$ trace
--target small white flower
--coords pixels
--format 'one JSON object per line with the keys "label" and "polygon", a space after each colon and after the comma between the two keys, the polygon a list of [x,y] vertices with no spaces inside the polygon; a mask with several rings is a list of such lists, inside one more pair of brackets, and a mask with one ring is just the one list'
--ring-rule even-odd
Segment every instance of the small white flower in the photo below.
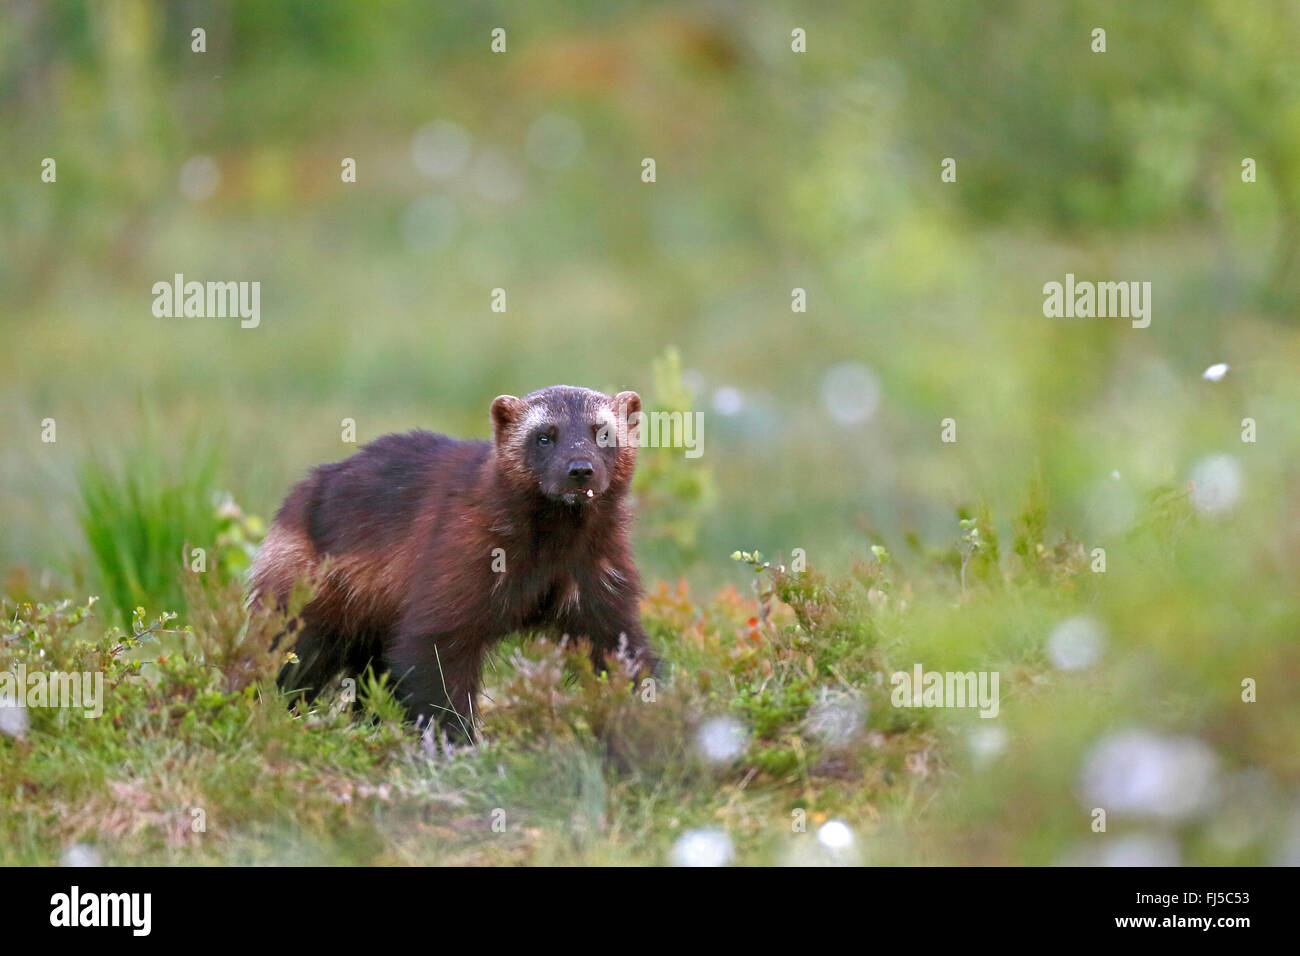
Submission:
{"label": "small white flower", "polygon": [[1213,751],[1198,738],[1187,736],[1164,736],[1144,729],[1132,729],[1111,734],[1096,743],[1084,760],[1081,794],[1087,807],[1105,807],[1112,812],[1177,820],[1196,816],[1214,805],[1218,796],[1218,761]]}
{"label": "small white flower", "polygon": [[809,733],[829,746],[835,747],[845,745],[853,739],[863,724],[866,714],[866,703],[855,695],[830,688],[821,688],[818,701],[810,707],[804,721],[804,726]]}
{"label": "small white flower", "polygon": [[29,717],[26,707],[5,702],[0,704],[0,733],[17,738],[23,738],[29,726]]}
{"label": "small white flower", "polygon": [[687,831],[674,843],[671,854],[674,865],[686,867],[717,867],[726,865],[731,859],[734,853],[733,843],[726,833],[717,829],[700,829]]}
{"label": "small white flower", "polygon": [[1203,379],[1213,381],[1221,381],[1224,377],[1229,369],[1228,363],[1217,363],[1207,368],[1202,375]]}
{"label": "small white flower", "polygon": [[722,386],[715,390],[712,400],[713,409],[719,414],[725,416],[732,416],[738,414],[744,406],[744,396],[739,390],[731,386]]}
{"label": "small white flower", "polygon": [[837,425],[852,426],[865,424],[873,417],[880,403],[882,388],[877,376],[863,364],[855,361],[847,361],[831,366],[823,375],[821,384],[822,396],[826,410]]}
{"label": "small white flower", "polygon": [[1206,457],[1196,464],[1190,477],[1193,484],[1192,501],[1198,511],[1211,515],[1226,513],[1233,508],[1241,494],[1243,482],[1241,466],[1235,458],[1225,453]]}
{"label": "small white flower", "polygon": [[1118,837],[1103,847],[1098,860],[1099,865],[1106,867],[1177,867],[1180,862],[1180,848],[1176,840],[1164,835],[1136,834]]}
{"label": "small white flower", "polygon": [[1105,641],[1104,634],[1099,624],[1090,617],[1080,616],[1062,621],[1051,633],[1048,643],[1048,653],[1055,667],[1061,670],[1083,670],[1094,664],[1101,654]]}
{"label": "small white flower", "polygon": [[713,763],[729,763],[743,754],[748,746],[748,733],[741,723],[731,717],[718,717],[706,721],[697,731],[696,744],[706,759]]}
{"label": "small white flower", "polygon": [[822,825],[818,830],[817,839],[825,847],[833,851],[842,851],[852,846],[854,842],[854,835],[851,829],[843,822],[839,820],[831,820]]}
{"label": "small white flower", "polygon": [[61,858],[61,865],[67,867],[99,867],[101,863],[99,852],[93,845],[78,843],[67,848]]}
{"label": "small white flower", "polygon": [[972,729],[968,737],[968,744],[973,758],[976,764],[982,766],[987,766],[1004,752],[1007,744],[1008,734],[1004,728],[981,721],[979,726]]}

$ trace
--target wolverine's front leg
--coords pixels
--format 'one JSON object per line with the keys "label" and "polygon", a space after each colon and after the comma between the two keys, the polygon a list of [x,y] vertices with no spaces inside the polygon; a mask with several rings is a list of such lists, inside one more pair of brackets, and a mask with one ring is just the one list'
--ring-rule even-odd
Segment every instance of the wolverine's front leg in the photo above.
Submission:
{"label": "wolverine's front leg", "polygon": [[484,642],[479,635],[456,632],[431,632],[423,628],[407,625],[399,628],[385,651],[385,665],[397,683],[396,695],[406,708],[410,718],[424,726],[434,721],[456,739],[471,741],[474,736],[474,717],[483,661]]}
{"label": "wolverine's front leg", "polygon": [[635,598],[619,600],[615,595],[589,597],[584,595],[578,607],[563,615],[559,623],[562,632],[575,639],[586,637],[591,643],[591,659],[596,673],[616,667],[619,661],[631,674],[659,676],[662,662],[653,651],[637,614],[637,602]]}

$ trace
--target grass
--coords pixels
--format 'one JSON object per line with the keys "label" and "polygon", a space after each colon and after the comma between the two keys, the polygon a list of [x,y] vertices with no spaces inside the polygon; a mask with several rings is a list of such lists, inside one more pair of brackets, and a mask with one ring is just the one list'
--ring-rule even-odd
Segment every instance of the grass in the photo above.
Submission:
{"label": "grass", "polygon": [[[626,675],[595,676],[581,649],[519,638],[499,648],[487,670],[480,745],[448,756],[407,728],[382,681],[363,680],[359,715],[337,694],[327,694],[310,713],[295,716],[272,685],[282,653],[243,625],[239,584],[191,573],[187,614],[113,626],[92,607],[65,601],[4,606],[6,652],[33,670],[102,671],[110,691],[100,720],[62,709],[31,707],[28,727],[0,741],[0,828],[13,835],[0,850],[4,864],[52,863],[76,846],[108,863],[659,864],[701,850],[685,834],[726,835],[735,862],[1032,863],[1103,860],[1132,846],[1170,846],[1183,863],[1273,863],[1292,819],[1283,796],[1300,778],[1297,707],[1280,680],[1300,668],[1295,607],[1278,597],[1282,568],[1259,563],[1236,530],[1199,516],[1184,492],[1150,502],[1129,537],[1111,548],[1103,574],[1071,542],[1040,539],[1042,499],[1027,505],[1013,553],[968,560],[970,530],[992,518],[955,519],[949,546],[892,553],[882,547],[842,579],[745,552],[735,566],[749,584],[697,597],[684,581],[653,586],[642,607],[647,628],[669,663],[670,677],[657,687],[632,687]],[[1191,735],[1214,757],[1205,804],[1191,814],[1169,816],[1159,804],[1115,805],[1105,833],[1093,833],[1087,769],[1102,743],[1121,739],[1126,728],[1146,729],[1151,748]],[[920,661],[927,670],[999,672],[1000,716],[986,721],[970,710],[895,707],[891,675]],[[1061,622],[1084,616],[1104,634],[1099,654],[1079,670],[1064,669],[1050,636]],[[814,835],[830,819],[844,822],[855,837],[848,849],[829,849]],[[1260,701],[1242,702],[1240,679],[1255,676]],[[1235,616],[1241,604],[1255,609],[1247,626]]]}
{"label": "grass", "polygon": [[80,492],[79,523],[97,567],[102,593],[124,627],[129,624],[137,606],[157,600],[169,608],[184,609],[178,570],[192,563],[191,545],[209,551],[217,540],[223,522],[213,499],[219,460],[212,451],[185,454],[183,468],[169,469],[158,447],[148,443],[119,471],[95,461],[84,466],[78,484]]}

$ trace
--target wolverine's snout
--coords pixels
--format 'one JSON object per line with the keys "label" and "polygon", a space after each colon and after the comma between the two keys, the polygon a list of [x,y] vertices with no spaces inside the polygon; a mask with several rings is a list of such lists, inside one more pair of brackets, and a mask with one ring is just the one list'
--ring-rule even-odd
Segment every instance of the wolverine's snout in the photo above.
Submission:
{"label": "wolverine's snout", "polygon": [[573,459],[568,464],[567,474],[570,482],[579,487],[585,486],[590,480],[594,473],[594,467],[590,460],[584,459]]}

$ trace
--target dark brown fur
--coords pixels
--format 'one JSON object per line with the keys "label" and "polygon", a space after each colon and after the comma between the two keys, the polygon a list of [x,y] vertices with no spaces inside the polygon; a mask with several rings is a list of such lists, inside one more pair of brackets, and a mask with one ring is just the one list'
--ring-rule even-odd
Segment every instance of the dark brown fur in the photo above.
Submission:
{"label": "dark brown fur", "polygon": [[638,616],[640,585],[629,546],[626,496],[636,462],[635,429],[618,428],[640,410],[640,398],[630,391],[612,397],[584,389],[556,385],[520,399],[501,395],[492,405],[494,441],[461,441],[422,431],[379,438],[347,460],[317,467],[293,489],[281,507],[253,568],[254,606],[285,608],[295,580],[317,577],[315,596],[303,611],[296,649],[299,662],[282,670],[280,684],[311,699],[338,673],[358,674],[373,662],[396,679],[398,694],[413,719],[439,721],[450,733],[469,736],[485,652],[511,632],[536,630],[590,639],[596,667],[606,667],[609,655],[622,653],[634,668],[656,666]]}

